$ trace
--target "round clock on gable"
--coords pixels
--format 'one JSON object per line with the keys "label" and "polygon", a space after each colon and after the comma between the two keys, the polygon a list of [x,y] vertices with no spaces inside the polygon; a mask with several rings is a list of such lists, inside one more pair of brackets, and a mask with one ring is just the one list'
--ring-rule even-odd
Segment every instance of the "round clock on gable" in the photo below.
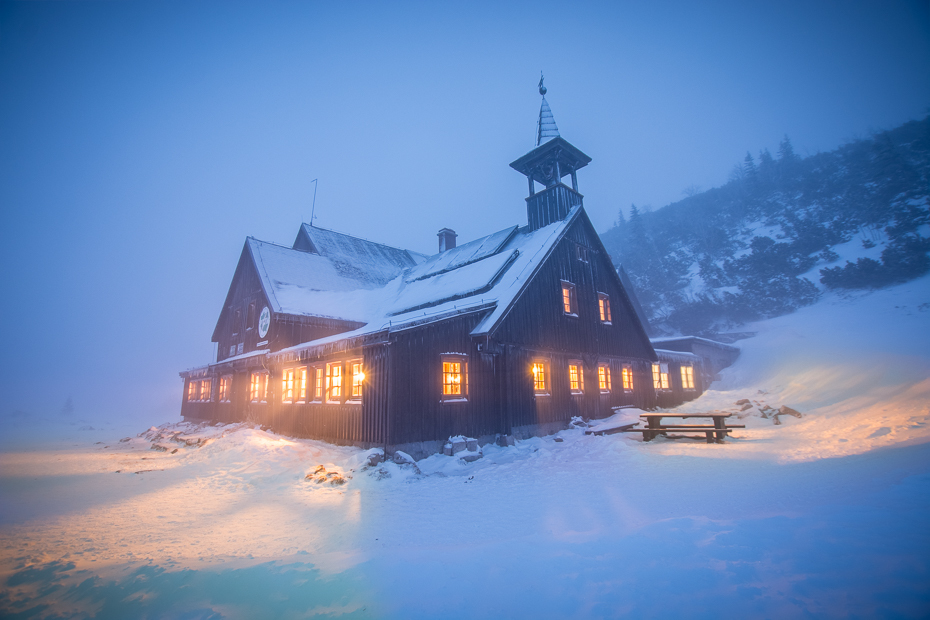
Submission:
{"label": "round clock on gable", "polygon": [[262,309],[260,314],[258,326],[259,332],[259,337],[264,338],[267,334],[269,330],[270,326],[270,311],[267,306]]}

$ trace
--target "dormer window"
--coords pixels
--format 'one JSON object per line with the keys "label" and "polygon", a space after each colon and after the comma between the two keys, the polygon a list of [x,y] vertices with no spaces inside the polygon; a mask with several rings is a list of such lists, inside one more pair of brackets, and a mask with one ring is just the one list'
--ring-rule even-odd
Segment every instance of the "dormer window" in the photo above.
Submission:
{"label": "dormer window", "polygon": [[564,314],[572,316],[577,316],[577,306],[576,289],[574,284],[563,280],[561,283],[563,310]]}

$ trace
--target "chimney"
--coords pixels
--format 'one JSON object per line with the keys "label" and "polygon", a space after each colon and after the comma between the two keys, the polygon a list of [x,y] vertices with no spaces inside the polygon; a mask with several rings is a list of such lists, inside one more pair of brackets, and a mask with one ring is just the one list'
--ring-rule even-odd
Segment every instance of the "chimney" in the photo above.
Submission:
{"label": "chimney", "polygon": [[440,253],[456,247],[456,232],[447,228],[443,228],[438,232],[439,242],[439,251]]}

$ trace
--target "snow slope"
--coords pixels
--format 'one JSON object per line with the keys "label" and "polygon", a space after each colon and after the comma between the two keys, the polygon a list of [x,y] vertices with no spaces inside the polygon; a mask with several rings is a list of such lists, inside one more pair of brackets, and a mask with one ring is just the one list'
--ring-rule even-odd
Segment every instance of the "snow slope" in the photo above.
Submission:
{"label": "snow slope", "polygon": [[[580,428],[502,448],[485,445],[483,458],[471,464],[437,454],[412,466],[387,463],[368,468],[365,450],[279,436],[243,425],[212,427],[170,424],[123,439],[113,426],[79,432],[9,420],[0,460],[0,616],[121,618],[144,617],[221,618],[340,616],[353,618],[592,617],[926,617],[930,612],[930,431],[930,277],[895,288],[847,297],[832,296],[799,312],[751,326],[758,335],[738,343],[744,352],[715,388],[686,408],[740,410],[735,401],[748,398],[755,406],[739,413],[748,427],[723,444],[661,439],[645,444],[634,435],[586,436]],[[780,426],[759,415],[764,407],[786,405],[803,413],[800,419],[780,415]]]}

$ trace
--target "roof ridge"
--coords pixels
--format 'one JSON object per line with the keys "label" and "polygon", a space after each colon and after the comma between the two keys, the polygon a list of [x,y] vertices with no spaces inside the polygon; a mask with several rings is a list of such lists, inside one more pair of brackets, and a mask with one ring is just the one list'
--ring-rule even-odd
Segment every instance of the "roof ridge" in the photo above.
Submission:
{"label": "roof ridge", "polygon": [[302,226],[330,233],[332,233],[359,240],[376,245],[404,252],[412,252],[414,251],[409,249],[391,245],[355,235],[348,234],[334,229],[327,229],[306,223],[302,223]]}

